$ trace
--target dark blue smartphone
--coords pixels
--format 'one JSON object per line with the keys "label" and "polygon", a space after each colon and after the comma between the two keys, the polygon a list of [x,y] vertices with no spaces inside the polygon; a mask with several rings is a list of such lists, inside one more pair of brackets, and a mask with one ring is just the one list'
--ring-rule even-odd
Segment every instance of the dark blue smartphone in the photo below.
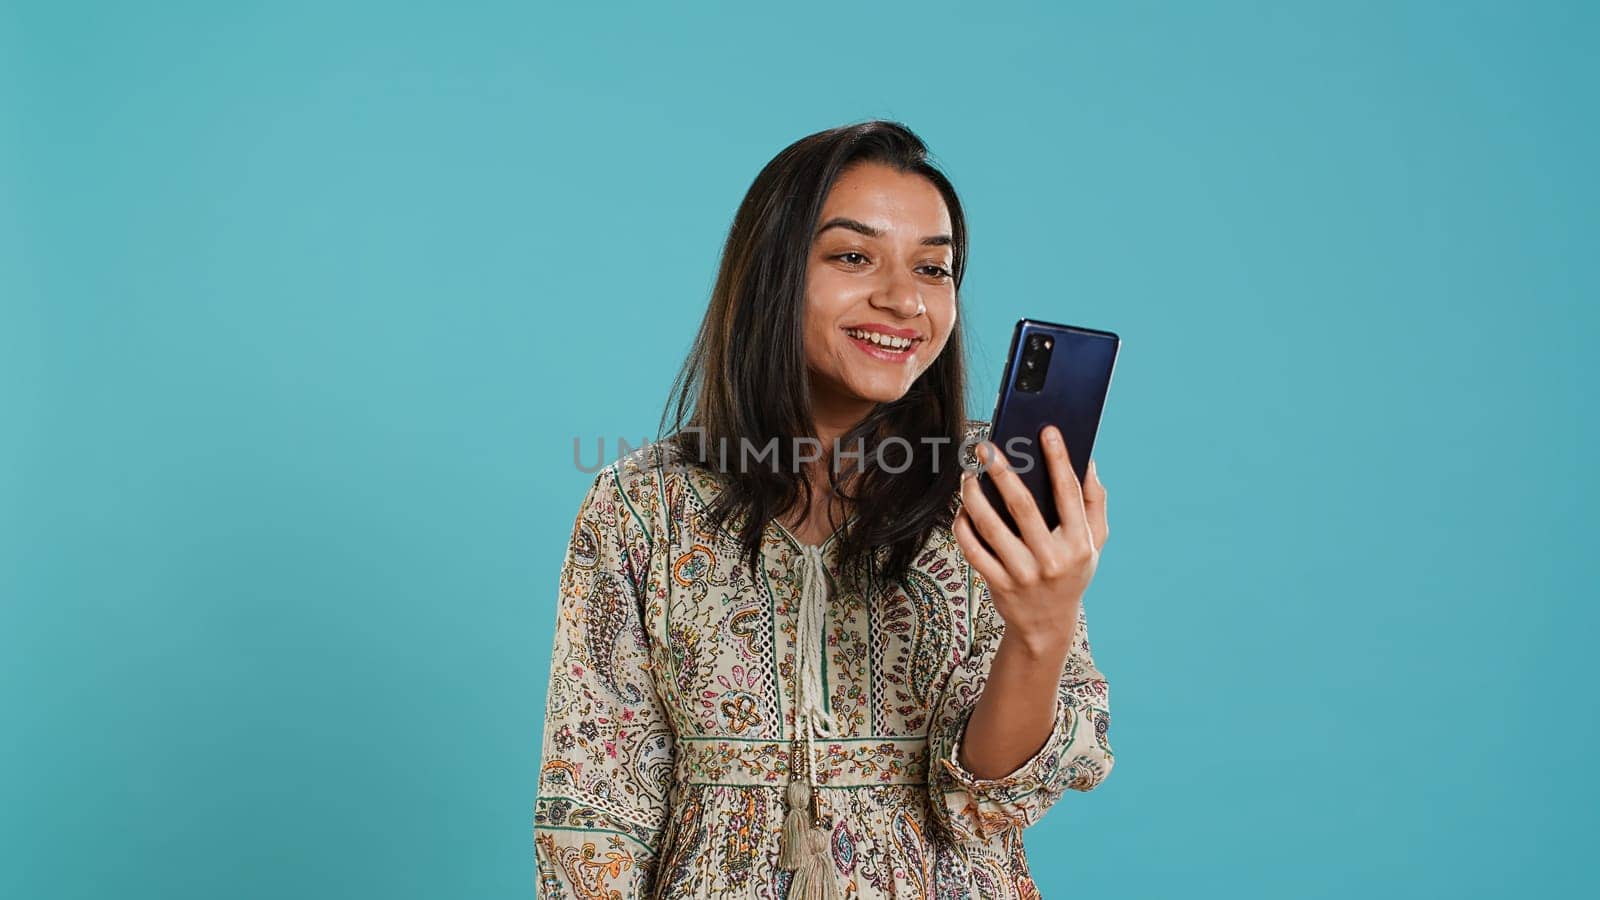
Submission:
{"label": "dark blue smartphone", "polygon": [[[1108,331],[1023,319],[1016,324],[991,423],[990,440],[1001,450],[1035,499],[1047,527],[1054,530],[1060,520],[1047,461],[1043,453],[1041,430],[1052,423],[1061,430],[1079,483],[1084,482],[1120,345],[1119,335]],[[987,498],[1014,533],[1020,533],[997,486],[986,471],[977,476]]]}

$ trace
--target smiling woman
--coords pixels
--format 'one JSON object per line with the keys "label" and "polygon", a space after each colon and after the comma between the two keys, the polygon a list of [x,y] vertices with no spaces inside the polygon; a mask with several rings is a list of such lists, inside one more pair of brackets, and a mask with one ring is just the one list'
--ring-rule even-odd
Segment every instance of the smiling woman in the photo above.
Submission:
{"label": "smiling woman", "polygon": [[[667,437],[602,469],[582,502],[562,570],[534,835],[540,897],[1037,897],[1020,833],[1069,790],[1091,790],[1111,771],[1107,683],[1091,657],[1081,599],[1104,536],[1105,493],[1096,479],[1079,489],[1061,450],[1049,462],[1073,482],[1057,486],[1065,525],[1045,534],[1034,507],[1012,506],[1028,538],[995,534],[997,514],[963,478],[988,425],[966,419],[959,299],[968,236],[958,197],[915,135],[898,123],[870,122],[817,133],[785,149],[758,174],[735,217],[707,311],[662,423]],[[999,554],[979,551],[974,528]],[[997,473],[1011,500],[1019,488]]]}
{"label": "smiling woman", "polygon": [[[846,169],[835,182],[822,211],[824,222],[816,232],[806,278],[805,353],[815,407],[839,409],[850,420],[865,418],[873,405],[900,400],[945,346],[956,320],[956,298],[950,218],[942,193],[922,175],[877,162],[864,162]],[[863,365],[860,353],[895,366]]]}
{"label": "smiling woman", "polygon": [[[869,553],[881,550],[889,555],[876,573],[887,577],[904,570],[931,532],[951,515],[948,503],[959,487],[958,447],[966,435],[964,355],[957,314],[957,295],[965,266],[967,239],[963,209],[951,182],[927,160],[923,142],[898,123],[873,122],[814,134],[786,148],[758,174],[734,218],[711,299],[663,424],[667,444],[695,464],[729,476],[711,515],[720,524],[741,513],[755,525],[739,534],[753,570],[763,525],[778,518],[813,543],[833,533],[851,512],[855,521],[840,538],[841,562],[861,575],[870,568]],[[843,460],[871,457],[887,440],[914,441],[904,473],[869,467],[848,471]],[[774,459],[729,470],[720,457],[751,445],[762,449],[774,438],[779,443]],[[849,335],[852,330],[915,338],[915,347],[899,352]],[[812,459],[801,448],[810,439],[821,449]],[[830,451],[836,444],[847,451],[837,460]]]}

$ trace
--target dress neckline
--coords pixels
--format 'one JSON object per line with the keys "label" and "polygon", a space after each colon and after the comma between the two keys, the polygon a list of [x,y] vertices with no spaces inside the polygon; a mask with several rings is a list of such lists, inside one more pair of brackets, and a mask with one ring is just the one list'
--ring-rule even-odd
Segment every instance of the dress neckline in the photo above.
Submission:
{"label": "dress neckline", "polygon": [[851,514],[842,525],[819,544],[814,545],[802,541],[789,530],[777,517],[773,517],[769,524],[776,528],[778,532],[799,550],[804,551],[809,549],[821,552],[827,550],[834,542],[856,519],[857,514]]}
{"label": "dress neckline", "polygon": [[[773,531],[800,552],[810,550],[823,553],[834,546],[837,538],[845,532],[858,518],[858,513],[853,513],[847,517],[842,525],[819,544],[810,544],[802,541],[795,535],[775,516],[767,524],[767,530]],[[702,507],[708,506],[707,492],[720,494],[723,489],[715,474],[690,465],[689,487]]]}

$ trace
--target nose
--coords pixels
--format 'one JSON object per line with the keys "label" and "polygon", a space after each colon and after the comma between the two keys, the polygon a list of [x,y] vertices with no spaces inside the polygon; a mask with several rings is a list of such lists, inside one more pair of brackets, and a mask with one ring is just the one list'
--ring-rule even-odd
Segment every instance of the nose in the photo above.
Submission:
{"label": "nose", "polygon": [[893,313],[902,318],[913,318],[921,314],[925,309],[919,285],[910,273],[899,270],[895,267],[888,267],[880,283],[871,298],[871,304],[876,307]]}

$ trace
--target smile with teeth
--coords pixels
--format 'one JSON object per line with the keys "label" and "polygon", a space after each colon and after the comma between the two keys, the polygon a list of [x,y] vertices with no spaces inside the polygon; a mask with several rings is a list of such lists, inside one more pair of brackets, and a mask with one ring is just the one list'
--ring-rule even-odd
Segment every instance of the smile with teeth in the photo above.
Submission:
{"label": "smile with teeth", "polygon": [[916,339],[890,336],[879,332],[854,329],[845,329],[845,333],[852,338],[869,342],[880,348],[893,352],[903,352],[914,345]]}

